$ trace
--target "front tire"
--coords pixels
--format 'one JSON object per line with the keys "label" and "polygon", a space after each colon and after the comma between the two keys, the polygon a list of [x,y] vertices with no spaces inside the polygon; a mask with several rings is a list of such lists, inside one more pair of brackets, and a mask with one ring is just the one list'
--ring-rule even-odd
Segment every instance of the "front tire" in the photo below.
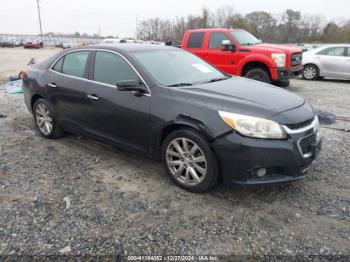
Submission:
{"label": "front tire", "polygon": [[254,68],[249,70],[245,73],[244,77],[258,81],[259,81],[271,84],[271,79],[269,73],[265,69],[261,68]]}
{"label": "front tire", "polygon": [[290,85],[290,80],[279,80],[281,81],[276,81],[275,84],[277,86],[283,88],[289,87]]}
{"label": "front tire", "polygon": [[61,137],[65,134],[64,133],[61,128],[60,128],[57,120],[56,119],[52,109],[48,102],[47,102],[43,99],[39,99],[35,101],[33,108],[33,113],[36,126],[42,136],[46,138],[52,139],[56,139]]}
{"label": "front tire", "polygon": [[316,65],[310,64],[306,65],[305,64],[302,74],[302,76],[304,80],[317,80],[319,77],[319,69]]}
{"label": "front tire", "polygon": [[166,137],[162,145],[162,160],[166,172],[175,183],[180,187],[191,192],[205,192],[214,186],[217,182],[219,175],[218,165],[216,157],[205,137],[198,132],[190,129],[184,129],[175,131]]}

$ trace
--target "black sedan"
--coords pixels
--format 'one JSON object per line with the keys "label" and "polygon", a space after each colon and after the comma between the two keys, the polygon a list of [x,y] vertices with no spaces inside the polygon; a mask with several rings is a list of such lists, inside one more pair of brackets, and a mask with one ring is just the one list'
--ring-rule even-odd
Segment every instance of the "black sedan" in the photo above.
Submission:
{"label": "black sedan", "polygon": [[61,137],[66,132],[90,136],[108,143],[130,149],[163,162],[167,173],[177,185],[187,190],[195,192],[203,192],[214,186],[218,182],[251,185],[257,185],[288,182],[303,179],[313,163],[321,146],[318,119],[312,107],[301,97],[285,90],[263,83],[234,76],[228,76],[197,57],[181,49],[163,46],[128,44],[110,46],[93,46],[63,51],[44,62],[31,68],[24,78],[25,103],[34,117],[36,125],[42,136],[52,139]]}

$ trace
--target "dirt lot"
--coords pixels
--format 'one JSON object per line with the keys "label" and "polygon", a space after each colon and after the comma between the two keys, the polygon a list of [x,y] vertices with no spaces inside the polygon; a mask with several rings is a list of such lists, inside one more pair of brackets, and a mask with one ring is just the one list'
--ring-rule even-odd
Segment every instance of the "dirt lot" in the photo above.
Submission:
{"label": "dirt lot", "polygon": [[[191,194],[176,187],[165,174],[159,163],[88,139],[69,136],[55,141],[42,138],[35,129],[31,115],[25,108],[22,95],[10,95],[0,90],[0,126],[0,254],[50,255],[63,253],[104,255],[111,254],[148,254],[275,255],[350,255],[350,134],[323,128],[324,144],[319,160],[304,180],[290,185],[264,188],[230,188],[220,185],[206,194]],[[326,109],[338,115],[350,116],[350,83],[339,81],[306,82],[301,80],[293,80],[290,90],[304,96],[318,108]],[[0,49],[0,76],[22,67],[29,58],[38,54],[43,57],[58,50],[23,51],[28,57],[16,55],[16,50]],[[338,122],[333,127],[350,127],[350,123]]]}
{"label": "dirt lot", "polygon": [[62,49],[56,48],[32,49],[24,49],[21,47],[17,48],[0,48],[0,82],[8,80],[9,76],[16,76],[21,70],[26,68],[28,63],[33,56],[39,62],[45,59],[51,55],[56,53]]}

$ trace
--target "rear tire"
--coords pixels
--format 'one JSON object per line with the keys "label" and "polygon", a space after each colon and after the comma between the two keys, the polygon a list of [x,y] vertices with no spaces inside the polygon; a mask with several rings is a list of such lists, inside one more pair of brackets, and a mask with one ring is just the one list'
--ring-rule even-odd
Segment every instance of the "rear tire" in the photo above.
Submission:
{"label": "rear tire", "polygon": [[33,113],[36,126],[42,136],[49,139],[56,139],[62,137],[64,134],[63,130],[61,129],[52,109],[48,102],[41,98],[37,100],[36,100],[33,107]]}
{"label": "rear tire", "polygon": [[271,78],[269,74],[265,69],[261,68],[254,68],[249,70],[245,73],[244,77],[258,81],[259,81],[271,84]]}
{"label": "rear tire", "polygon": [[304,80],[317,80],[319,77],[319,69],[316,65],[312,64],[307,64],[309,65],[305,65],[303,70],[302,72],[302,76]]}
{"label": "rear tire", "polygon": [[207,191],[217,183],[219,175],[218,163],[215,155],[205,137],[195,130],[189,129],[184,129],[175,131],[166,137],[162,145],[161,155],[163,164],[166,172],[173,181],[180,187],[188,191],[198,193]]}

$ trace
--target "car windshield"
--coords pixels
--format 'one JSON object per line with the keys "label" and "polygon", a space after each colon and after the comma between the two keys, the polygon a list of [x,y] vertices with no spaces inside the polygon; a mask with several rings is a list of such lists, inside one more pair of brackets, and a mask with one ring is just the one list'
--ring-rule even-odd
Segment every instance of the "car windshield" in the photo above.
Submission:
{"label": "car windshield", "polygon": [[236,40],[239,44],[244,46],[245,45],[255,45],[261,43],[261,40],[259,40],[251,34],[249,32],[243,31],[232,31],[231,34]]}
{"label": "car windshield", "polygon": [[156,81],[165,86],[187,86],[207,82],[216,81],[227,78],[227,76],[215,68],[194,55],[185,51],[177,50],[154,50],[156,51],[135,52],[134,55],[135,59],[141,64]]}

